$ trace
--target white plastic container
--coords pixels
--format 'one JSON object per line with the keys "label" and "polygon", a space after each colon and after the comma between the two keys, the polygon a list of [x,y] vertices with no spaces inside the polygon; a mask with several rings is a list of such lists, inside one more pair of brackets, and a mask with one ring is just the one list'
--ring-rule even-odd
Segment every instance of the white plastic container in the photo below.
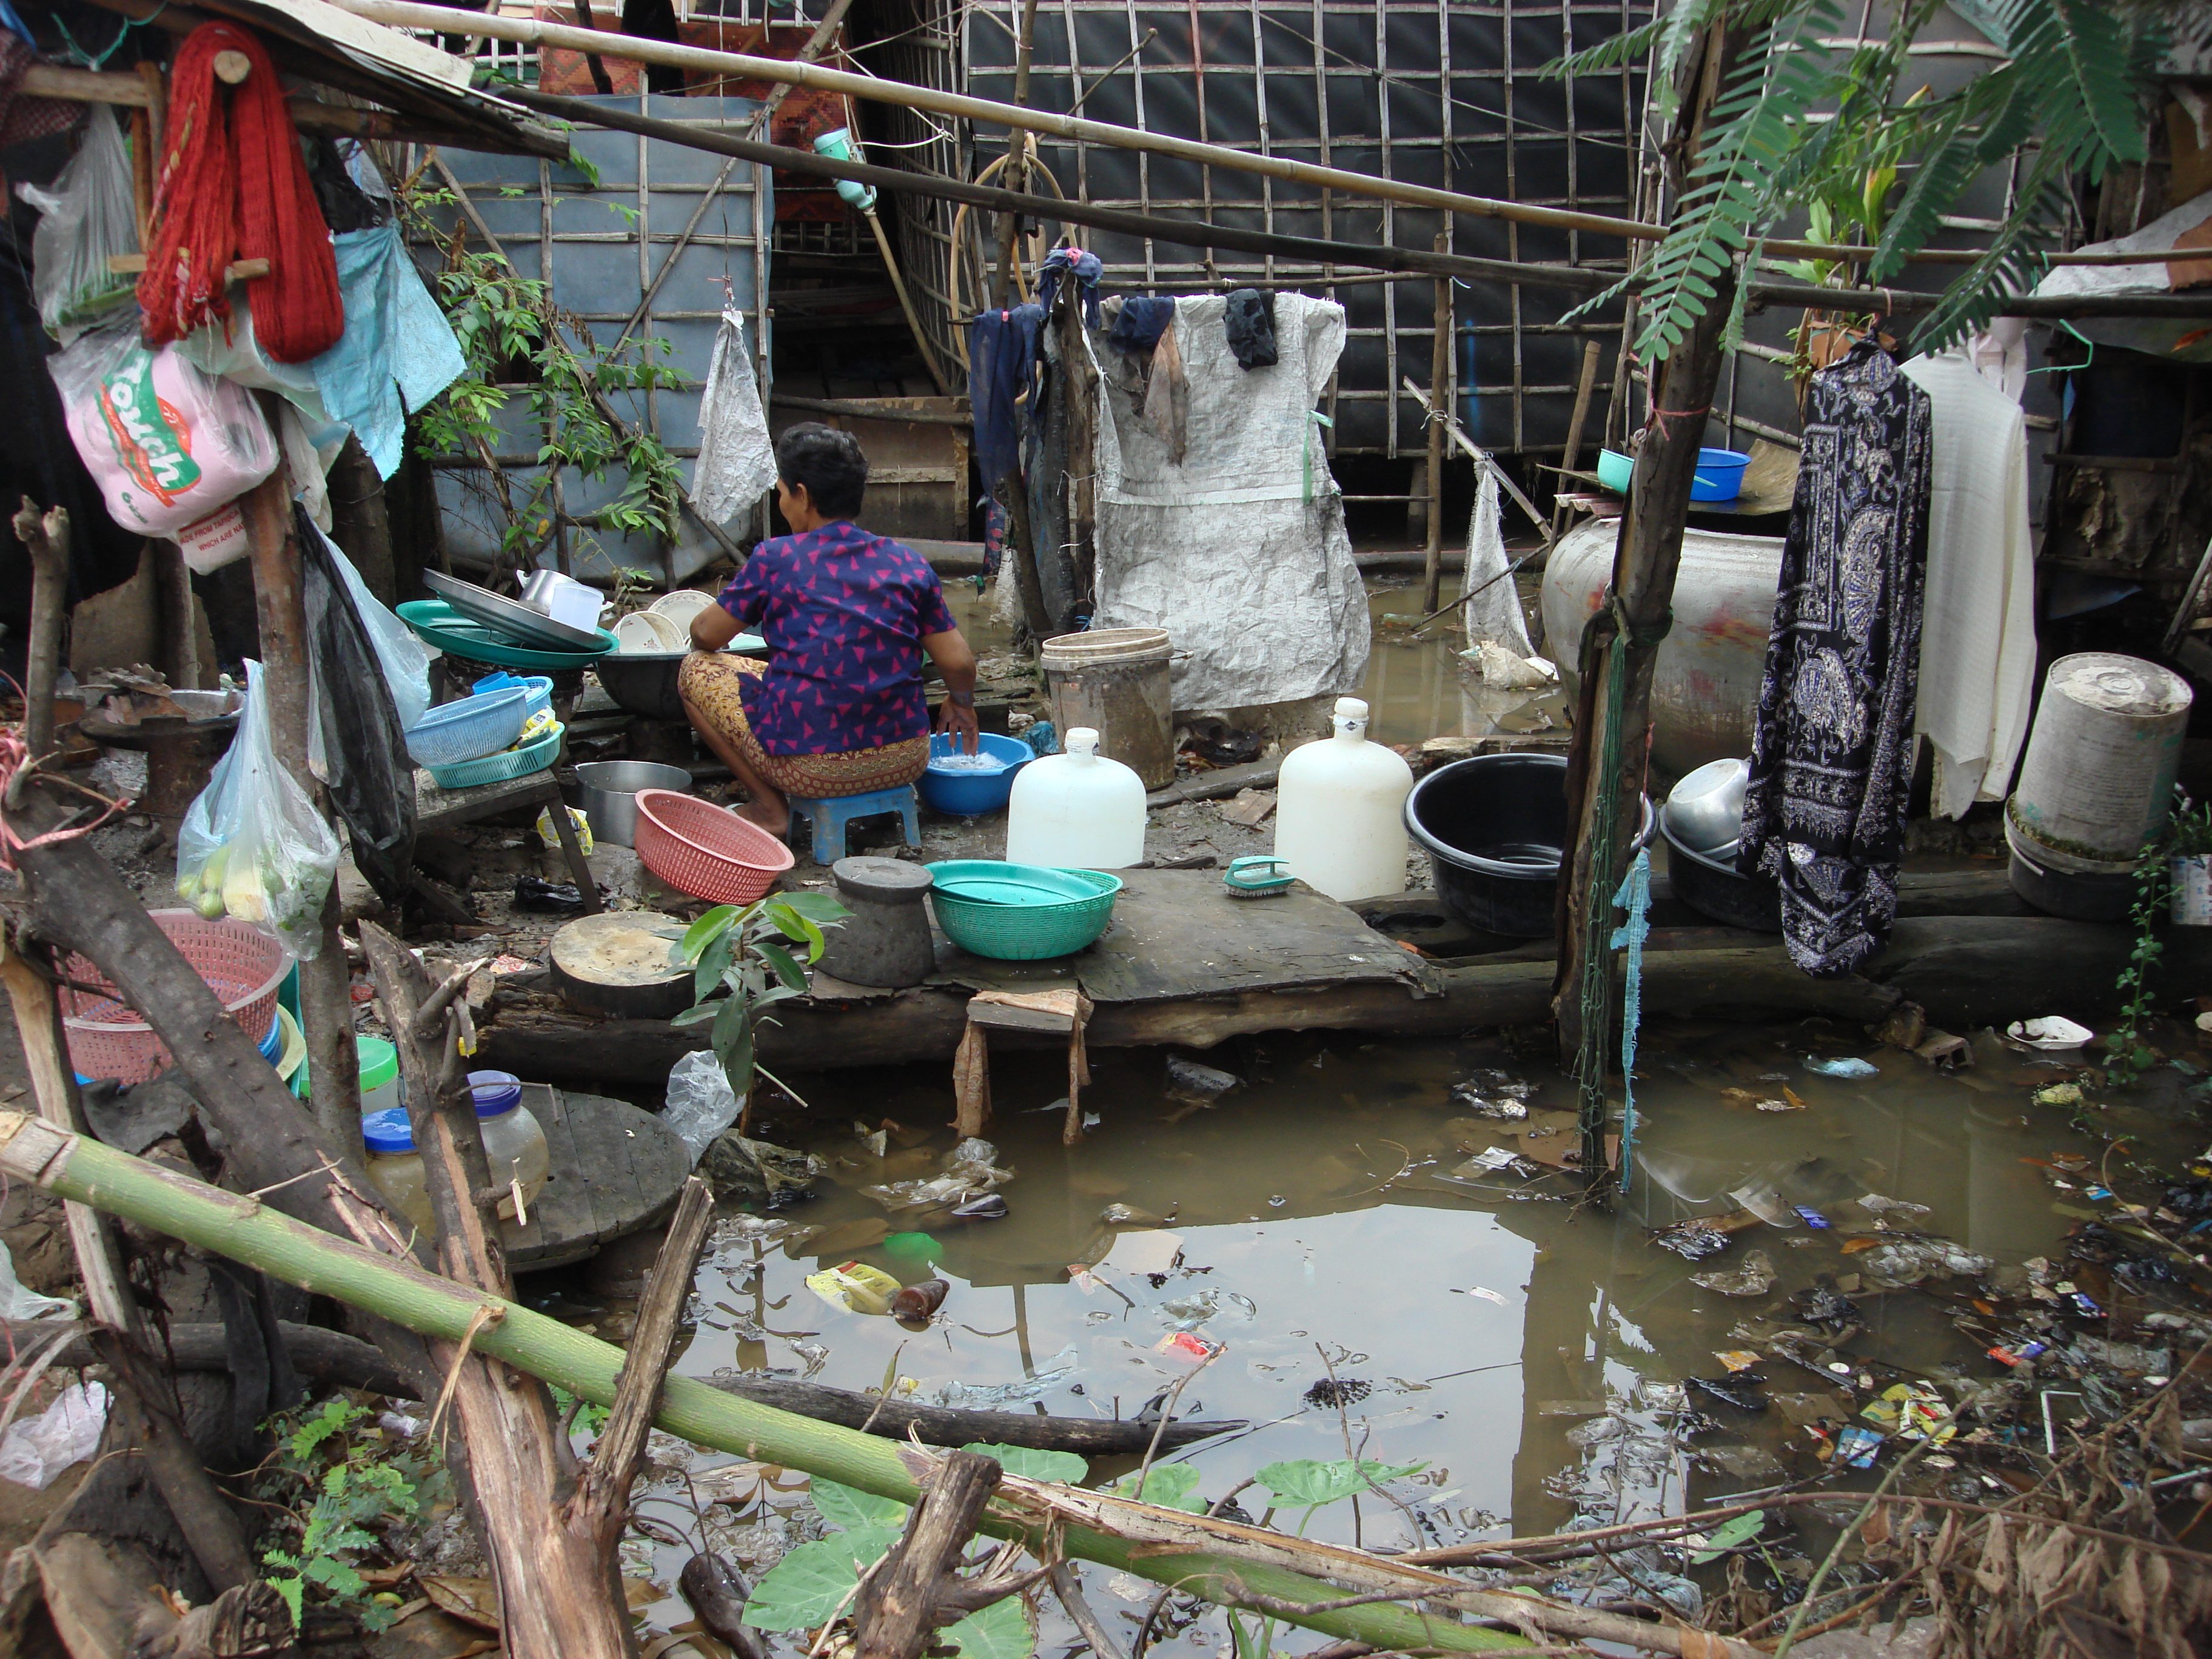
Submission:
{"label": "white plastic container", "polygon": [[2090,653],[2063,657],[2051,665],[2008,807],[2011,822],[2066,870],[2065,860],[2124,873],[2142,848],[2162,831],[2167,820],[2192,695],[2185,680],[2160,665],[2118,653]]}
{"label": "white plastic container", "polygon": [[1397,894],[1404,890],[1409,844],[1402,809],[1414,782],[1407,763],[1393,750],[1365,738],[1370,707],[1358,698],[1343,697],[1335,702],[1334,736],[1291,750],[1280,763],[1274,852],[1286,862],[1292,875],[1339,902]]}
{"label": "white plastic container", "polygon": [[469,1073],[489,1178],[494,1188],[507,1189],[496,1207],[501,1218],[518,1218],[514,1188],[519,1183],[523,1210],[534,1204],[550,1178],[550,1149],[541,1125],[521,1103],[520,1082],[511,1073],[483,1070]]}
{"label": "white plastic container", "polygon": [[1032,761],[1017,774],[1009,804],[1006,859],[1010,862],[1052,867],[1111,870],[1131,866],[1145,858],[1146,790],[1136,771],[1098,755],[1099,732],[1079,726],[1065,733],[1066,752]]}

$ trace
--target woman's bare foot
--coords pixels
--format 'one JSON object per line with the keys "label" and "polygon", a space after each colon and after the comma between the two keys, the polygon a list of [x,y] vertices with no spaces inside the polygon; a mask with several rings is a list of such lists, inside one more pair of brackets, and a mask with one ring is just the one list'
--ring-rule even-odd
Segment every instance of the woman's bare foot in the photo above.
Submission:
{"label": "woman's bare foot", "polygon": [[790,815],[787,805],[779,812],[762,801],[755,800],[734,809],[738,816],[765,830],[781,841],[787,836],[790,825]]}

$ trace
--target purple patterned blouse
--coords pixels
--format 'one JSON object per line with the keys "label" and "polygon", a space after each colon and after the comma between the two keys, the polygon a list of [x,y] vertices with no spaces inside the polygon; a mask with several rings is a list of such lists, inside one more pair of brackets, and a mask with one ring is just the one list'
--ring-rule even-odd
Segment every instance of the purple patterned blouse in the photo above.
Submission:
{"label": "purple patterned blouse", "polygon": [[767,672],[742,682],[739,690],[746,717],[766,754],[832,754],[881,748],[927,734],[921,638],[955,628],[937,575],[922,557],[899,544],[839,520],[807,532],[765,540],[719,597],[719,603],[742,626],[762,634],[770,648]]}

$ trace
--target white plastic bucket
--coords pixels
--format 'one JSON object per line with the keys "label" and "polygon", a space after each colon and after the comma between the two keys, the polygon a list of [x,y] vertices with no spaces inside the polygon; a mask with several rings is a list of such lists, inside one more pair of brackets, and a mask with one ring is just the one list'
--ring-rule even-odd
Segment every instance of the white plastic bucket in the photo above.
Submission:
{"label": "white plastic bucket", "polygon": [[2175,857],[2169,861],[2171,880],[2170,919],[2177,926],[2212,927],[2212,854]]}
{"label": "white plastic bucket", "polygon": [[2008,811],[2012,823],[2046,850],[2095,864],[2128,864],[2162,830],[2167,819],[2191,698],[2187,683],[2158,665],[2117,653],[2091,653],[2060,658],[2049,670]]}

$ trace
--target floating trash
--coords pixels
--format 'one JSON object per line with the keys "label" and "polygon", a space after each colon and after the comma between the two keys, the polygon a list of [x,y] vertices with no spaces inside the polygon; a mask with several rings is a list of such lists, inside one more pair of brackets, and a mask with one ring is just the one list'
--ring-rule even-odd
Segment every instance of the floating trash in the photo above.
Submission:
{"label": "floating trash", "polygon": [[1729,1236],[1718,1231],[1689,1223],[1652,1235],[1654,1243],[1692,1261],[1702,1261],[1720,1254],[1727,1249],[1729,1242]]}
{"label": "floating trash", "polygon": [[1808,1055],[1802,1060],[1805,1067],[1817,1074],[1834,1079],[1852,1079],[1867,1078],[1878,1074],[1878,1068],[1867,1060],[1854,1057],[1821,1059]]}
{"label": "floating trash", "polygon": [[1753,1250],[1745,1256],[1741,1267],[1733,1272],[1711,1272],[1690,1275],[1692,1283],[1727,1296],[1742,1297],[1762,1296],[1771,1291],[1777,1273],[1771,1259],[1763,1250]]}
{"label": "floating trash", "polygon": [[1529,1115],[1526,1100],[1502,1093],[1485,1094],[1473,1080],[1453,1085],[1449,1094],[1452,1103],[1463,1109],[1476,1118],[1495,1121],[1525,1121]]}
{"label": "floating trash", "polygon": [[997,1409],[1035,1402],[1060,1386],[1078,1370],[1078,1349],[1071,1344],[1037,1367],[1031,1376],[1016,1382],[984,1386],[955,1380],[939,1386],[934,1402],[942,1407],[967,1409]]}
{"label": "floating trash", "polygon": [[2007,1036],[2015,1042],[2034,1048],[2055,1052],[2078,1049],[2091,1041],[2094,1035],[2092,1030],[2063,1017],[2051,1016],[2014,1023],[2007,1028]]}
{"label": "floating trash", "polygon": [[1243,1079],[1231,1073],[1170,1054],[1165,1062],[1167,1095],[1170,1098],[1206,1106],[1212,1106],[1219,1097],[1243,1084]]}

